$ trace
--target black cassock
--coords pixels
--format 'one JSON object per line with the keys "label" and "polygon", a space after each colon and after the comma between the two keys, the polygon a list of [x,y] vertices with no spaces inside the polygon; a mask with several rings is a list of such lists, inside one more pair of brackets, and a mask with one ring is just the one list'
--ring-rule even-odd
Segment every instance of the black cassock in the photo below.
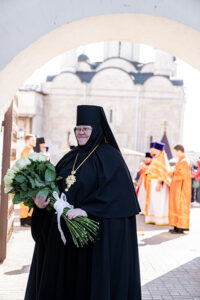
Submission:
{"label": "black cassock", "polygon": [[[139,211],[139,207],[129,172],[120,152],[109,144],[101,142],[100,146],[85,162],[77,172],[77,182],[73,184],[66,194],[68,202],[86,211],[89,217],[99,221],[100,227],[96,241],[83,248],[76,248],[73,243],[64,221],[62,221],[62,227],[67,240],[66,246],[62,241],[58,230],[55,212],[40,209],[35,206],[32,218],[32,234],[36,243],[26,292],[25,300],[141,300],[140,278],[136,222],[136,215]],[[76,148],[61,159],[56,168],[58,175],[64,177],[60,182],[60,191],[64,192],[66,187],[65,179],[71,172],[77,152],[79,152],[77,167],[88,154],[88,151],[80,151]]]}

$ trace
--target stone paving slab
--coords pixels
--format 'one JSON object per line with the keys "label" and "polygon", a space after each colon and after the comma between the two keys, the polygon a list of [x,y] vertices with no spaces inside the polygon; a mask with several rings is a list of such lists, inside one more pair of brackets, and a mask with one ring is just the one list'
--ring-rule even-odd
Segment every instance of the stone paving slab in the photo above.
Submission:
{"label": "stone paving slab", "polygon": [[[182,235],[173,235],[168,232],[169,226],[157,226],[144,223],[144,216],[141,215],[137,216],[138,229],[138,236],[140,260],[142,289],[142,300],[160,299],[165,300],[200,300],[200,212],[200,208],[191,208],[191,229],[189,233]],[[23,300],[34,246],[34,243],[31,237],[30,228],[21,228],[17,216],[15,222],[15,232],[12,240],[9,246],[7,258],[0,266],[0,300]]]}

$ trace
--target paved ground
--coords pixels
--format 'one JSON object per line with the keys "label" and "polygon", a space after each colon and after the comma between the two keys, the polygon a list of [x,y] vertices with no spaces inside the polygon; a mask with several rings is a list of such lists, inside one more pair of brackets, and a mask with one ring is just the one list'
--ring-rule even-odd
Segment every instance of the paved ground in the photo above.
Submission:
{"label": "paved ground", "polygon": [[[138,235],[140,256],[142,288],[143,300],[158,299],[166,299],[182,300],[191,299],[195,300],[200,299],[200,212],[200,208],[191,208],[191,229],[189,234],[181,235],[173,235],[168,232],[169,227],[165,227],[144,224],[144,216],[138,216],[138,226],[139,230]],[[23,300],[34,244],[31,237],[30,229],[20,229],[17,217],[14,236],[9,246],[7,258],[0,266],[0,300]]]}

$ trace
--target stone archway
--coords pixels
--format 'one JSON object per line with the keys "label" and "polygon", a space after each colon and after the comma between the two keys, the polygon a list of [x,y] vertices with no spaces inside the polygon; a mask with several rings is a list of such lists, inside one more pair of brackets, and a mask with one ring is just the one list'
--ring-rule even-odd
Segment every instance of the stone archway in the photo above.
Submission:
{"label": "stone archway", "polygon": [[37,69],[54,57],[66,51],[79,46],[97,42],[117,40],[147,44],[176,56],[184,60],[196,68],[200,69],[200,24],[199,19],[200,3],[195,0],[188,1],[186,0],[168,1],[156,0],[138,0],[134,1],[126,0],[111,1],[93,0],[80,1],[60,0],[56,1],[50,0],[39,1],[31,0],[27,2],[26,0],[20,0],[15,3],[14,1],[2,1],[0,4],[0,32],[1,36],[0,59],[0,103],[1,107],[0,116],[1,120],[13,97],[16,91],[27,78]]}
{"label": "stone archway", "polygon": [[124,13],[120,14],[115,14],[96,16],[86,18],[66,24],[44,35],[34,43],[32,43],[21,52],[16,50],[16,55],[0,73],[0,100],[1,108],[5,111],[9,104],[14,94],[27,77],[31,75],[35,69],[40,67],[52,58],[66,51],[81,45],[84,45],[95,42],[114,40],[129,41],[146,44],[153,46],[180,58],[199,69],[200,69],[200,32],[196,29],[165,17],[142,14],[129,14]]}

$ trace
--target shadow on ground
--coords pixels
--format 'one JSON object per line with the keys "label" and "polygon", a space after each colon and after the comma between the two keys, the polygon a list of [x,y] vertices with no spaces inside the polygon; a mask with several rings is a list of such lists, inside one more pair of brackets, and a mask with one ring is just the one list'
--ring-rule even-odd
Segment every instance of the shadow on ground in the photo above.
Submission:
{"label": "shadow on ground", "polygon": [[[154,245],[159,244],[170,241],[175,239],[180,238],[185,236],[185,234],[173,234],[169,233],[169,226],[159,226],[145,223],[145,219],[144,215],[138,215],[137,218],[137,224],[139,240],[139,245],[141,246],[150,245]],[[152,232],[152,234],[149,238],[149,233]]]}
{"label": "shadow on ground", "polygon": [[18,275],[24,273],[29,273],[30,269],[30,265],[25,265],[23,266],[19,269],[14,270],[7,272],[3,273],[6,275]]}

